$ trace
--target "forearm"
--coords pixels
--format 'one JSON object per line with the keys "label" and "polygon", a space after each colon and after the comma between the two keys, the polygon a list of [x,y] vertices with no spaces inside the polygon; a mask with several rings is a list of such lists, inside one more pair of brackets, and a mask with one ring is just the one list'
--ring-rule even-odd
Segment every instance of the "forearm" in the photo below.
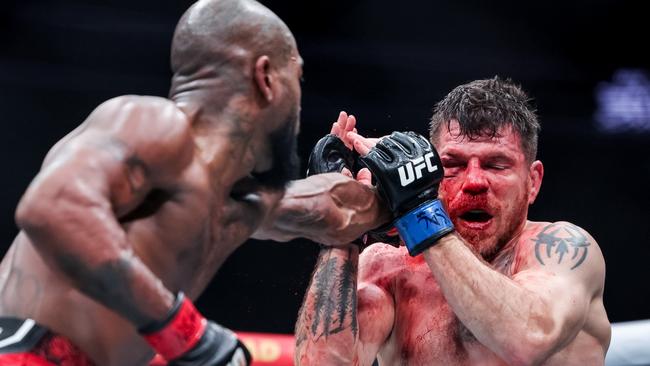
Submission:
{"label": "forearm", "polygon": [[343,245],[352,241],[368,231],[390,220],[390,214],[378,198],[374,190],[352,179],[337,173],[313,175],[303,180],[294,181],[287,189],[284,196],[275,208],[268,216],[260,229],[255,234],[255,238],[285,241],[301,237],[326,245]]}
{"label": "forearm", "polygon": [[357,268],[359,252],[357,247],[352,245],[340,248],[323,248],[320,253],[317,265],[303,303],[296,326],[296,346],[295,361],[297,365],[349,364],[355,359],[359,336],[357,314]]}
{"label": "forearm", "polygon": [[524,288],[509,278],[491,268],[474,254],[455,233],[444,237],[434,246],[423,253],[430,268],[446,299],[460,320],[480,342],[509,362],[518,364],[524,359],[536,358],[545,355],[548,344],[549,333],[554,332],[557,326],[551,318],[551,310],[538,295]]}
{"label": "forearm", "polygon": [[22,200],[16,215],[17,221],[48,265],[67,277],[72,285],[88,296],[116,312],[131,322],[137,327],[165,318],[174,300],[173,294],[163,286],[161,282],[134,254],[127,240],[125,233],[116,220],[108,202],[66,192],[55,201],[41,195],[39,200]]}

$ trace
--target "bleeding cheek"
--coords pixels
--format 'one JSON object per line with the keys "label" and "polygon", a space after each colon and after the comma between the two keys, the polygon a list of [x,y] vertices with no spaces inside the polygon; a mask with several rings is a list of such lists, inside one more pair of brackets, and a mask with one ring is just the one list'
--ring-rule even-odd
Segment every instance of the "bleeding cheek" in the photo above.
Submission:
{"label": "bleeding cheek", "polygon": [[454,182],[450,178],[446,178],[442,180],[442,181],[439,187],[438,195],[441,200],[444,204],[447,209],[449,208],[449,201],[455,194],[459,190],[455,186]]}

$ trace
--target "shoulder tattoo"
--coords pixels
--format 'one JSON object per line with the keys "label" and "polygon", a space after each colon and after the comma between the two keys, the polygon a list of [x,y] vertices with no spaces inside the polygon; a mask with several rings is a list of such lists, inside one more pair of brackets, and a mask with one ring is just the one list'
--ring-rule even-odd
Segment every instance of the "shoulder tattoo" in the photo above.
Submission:
{"label": "shoulder tattoo", "polygon": [[532,239],[535,244],[535,254],[536,258],[540,264],[545,265],[554,261],[559,264],[564,263],[571,266],[570,269],[572,270],[578,267],[584,262],[587,257],[591,243],[581,229],[576,226],[566,223],[553,223],[543,228],[536,237]]}

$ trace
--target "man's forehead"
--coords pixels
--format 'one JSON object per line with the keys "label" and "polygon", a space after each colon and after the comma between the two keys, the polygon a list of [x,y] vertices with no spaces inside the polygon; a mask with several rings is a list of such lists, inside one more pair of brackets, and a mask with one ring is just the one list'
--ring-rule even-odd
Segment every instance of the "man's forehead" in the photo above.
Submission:
{"label": "man's forehead", "polygon": [[461,130],[457,121],[452,120],[449,125],[445,124],[442,125],[438,136],[437,147],[441,150],[448,148],[461,148],[464,146],[479,146],[477,145],[500,146],[522,152],[521,143],[521,139],[518,132],[513,129],[511,125],[505,125],[499,128],[494,135],[487,133],[469,136],[461,134]]}

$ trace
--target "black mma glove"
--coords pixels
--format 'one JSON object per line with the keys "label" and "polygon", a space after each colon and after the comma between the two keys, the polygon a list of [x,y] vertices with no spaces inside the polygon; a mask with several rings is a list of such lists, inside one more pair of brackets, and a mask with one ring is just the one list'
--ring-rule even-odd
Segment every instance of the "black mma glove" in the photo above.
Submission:
{"label": "black mma glove", "polygon": [[371,149],[367,155],[360,158],[361,162],[371,171],[377,183],[377,188],[388,204],[395,217],[394,224],[406,245],[410,255],[415,256],[436,243],[438,239],[454,230],[453,225],[438,198],[438,187],[444,175],[439,156],[427,139],[413,132],[393,132],[390,136],[383,138]]}
{"label": "black mma glove", "polygon": [[344,167],[349,169],[354,175],[358,170],[359,165],[357,152],[346,147],[342,140],[334,134],[328,134],[318,141],[312,150],[308,162],[307,176],[318,174],[336,172],[341,172]]}
{"label": "black mma glove", "polygon": [[[346,167],[355,177],[361,166],[358,153],[354,150],[347,147],[339,137],[333,134],[328,134],[322,138],[317,142],[310,155],[308,162],[307,176],[318,174],[334,172],[340,172]],[[392,224],[387,224],[368,232],[365,239],[358,239],[353,242],[362,248],[376,242],[381,242],[399,246],[400,240],[399,235]]]}
{"label": "black mma glove", "polygon": [[206,320],[183,294],[179,293],[168,316],[164,321],[155,323],[139,329],[140,333],[156,352],[169,361],[169,366],[246,366],[250,364],[252,359],[250,353],[233,332],[211,321]]}

